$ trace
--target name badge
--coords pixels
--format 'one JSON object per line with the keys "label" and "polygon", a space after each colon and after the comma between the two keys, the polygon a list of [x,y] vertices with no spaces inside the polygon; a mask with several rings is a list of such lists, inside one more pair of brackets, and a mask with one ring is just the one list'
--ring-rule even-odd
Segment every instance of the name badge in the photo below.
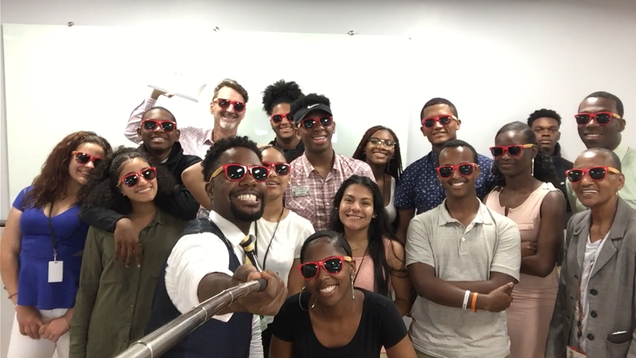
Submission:
{"label": "name badge", "polygon": [[566,350],[567,354],[566,357],[569,358],[586,358],[586,354],[581,352],[575,348],[571,346],[568,346]]}
{"label": "name badge", "polygon": [[48,268],[48,283],[58,283],[63,281],[63,262],[61,261],[49,261]]}
{"label": "name badge", "polygon": [[301,186],[293,187],[291,193],[292,191],[292,197],[296,197],[307,196],[310,194],[309,187],[308,185],[305,185]]}

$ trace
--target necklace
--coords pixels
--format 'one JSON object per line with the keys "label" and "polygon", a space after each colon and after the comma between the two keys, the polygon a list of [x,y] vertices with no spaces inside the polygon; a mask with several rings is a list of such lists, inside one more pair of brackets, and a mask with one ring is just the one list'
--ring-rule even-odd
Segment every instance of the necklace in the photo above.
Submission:
{"label": "necklace", "polygon": [[354,286],[357,279],[359,273],[363,266],[365,258],[366,258],[368,251],[368,245],[367,245],[359,267],[356,271],[355,275],[354,276],[353,282]]}

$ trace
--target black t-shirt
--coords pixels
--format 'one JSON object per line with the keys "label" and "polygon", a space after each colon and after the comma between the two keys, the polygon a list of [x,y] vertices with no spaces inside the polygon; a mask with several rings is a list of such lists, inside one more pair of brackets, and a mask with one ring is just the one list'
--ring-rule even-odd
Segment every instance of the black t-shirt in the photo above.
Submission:
{"label": "black t-shirt", "polygon": [[323,346],[315,336],[307,308],[310,295],[307,291],[302,293],[301,299],[303,310],[299,305],[299,299],[298,294],[288,298],[270,327],[273,335],[283,341],[294,343],[293,357],[298,358],[370,358],[379,357],[382,346],[389,348],[397,344],[408,334],[401,316],[393,302],[385,297],[359,288],[364,293],[365,297],[363,305],[363,309],[358,329],[353,338],[347,345],[337,348],[328,348]]}

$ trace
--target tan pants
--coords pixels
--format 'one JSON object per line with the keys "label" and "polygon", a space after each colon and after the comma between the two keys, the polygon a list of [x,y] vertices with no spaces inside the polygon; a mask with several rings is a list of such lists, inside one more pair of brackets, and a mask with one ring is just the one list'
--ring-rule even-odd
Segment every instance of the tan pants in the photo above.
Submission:
{"label": "tan pants", "polygon": [[[416,350],[415,353],[416,351],[416,356],[419,358],[435,358],[437,357],[430,356],[426,354],[420,352]],[[510,355],[509,355],[505,358],[510,358]]]}

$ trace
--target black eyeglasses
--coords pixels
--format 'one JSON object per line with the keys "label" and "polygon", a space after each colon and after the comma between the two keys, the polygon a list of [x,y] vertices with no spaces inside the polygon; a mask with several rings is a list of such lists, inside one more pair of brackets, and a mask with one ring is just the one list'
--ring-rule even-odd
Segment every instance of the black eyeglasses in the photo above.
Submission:
{"label": "black eyeglasses", "polygon": [[331,125],[333,122],[333,118],[328,116],[324,116],[326,117],[314,118],[307,118],[303,119],[300,123],[305,129],[311,129],[319,122],[323,127],[327,127]]}

